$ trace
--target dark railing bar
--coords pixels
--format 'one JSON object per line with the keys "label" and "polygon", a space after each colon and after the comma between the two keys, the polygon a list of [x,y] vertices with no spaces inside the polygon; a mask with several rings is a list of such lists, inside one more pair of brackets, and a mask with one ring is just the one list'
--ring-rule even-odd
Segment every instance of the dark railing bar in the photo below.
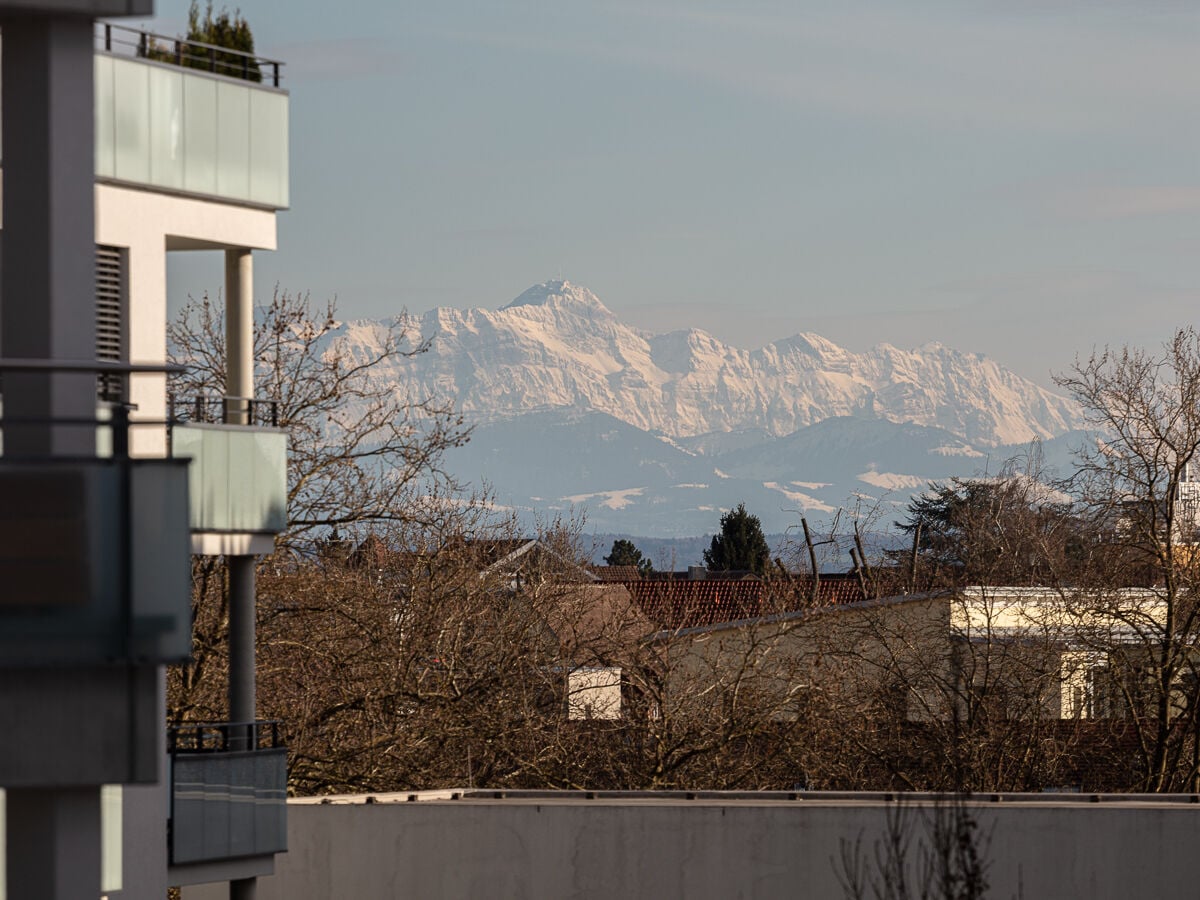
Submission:
{"label": "dark railing bar", "polygon": [[216,424],[227,424],[230,413],[245,414],[250,425],[268,425],[274,428],[279,428],[278,402],[272,399],[197,395],[188,400],[182,400],[171,393],[168,397],[168,419],[173,423]]}
{"label": "dark railing bar", "polygon": [[[136,48],[136,55],[144,59],[148,54],[151,42],[161,42],[166,46],[175,45],[175,63],[180,66],[184,57],[199,59],[209,57],[209,71],[217,73],[221,70],[237,71],[235,64],[225,63],[217,64],[217,54],[241,59],[242,79],[248,79],[251,62],[272,68],[273,86],[278,88],[280,81],[280,67],[285,65],[284,61],[272,59],[243,51],[198,41],[164,35],[104,22],[104,50],[111,53],[114,44]],[[114,41],[112,35],[113,29],[136,36],[136,41]],[[185,52],[185,48],[196,48],[204,52],[204,57]]]}
{"label": "dark railing bar", "polygon": [[[279,738],[279,720],[259,720],[254,722],[188,723],[168,727],[168,747],[171,752],[224,752],[234,749],[278,749],[282,747]],[[244,743],[248,729],[250,739],[247,746],[232,747],[233,742]],[[269,734],[271,742],[267,748],[260,747],[263,737]]]}
{"label": "dark railing bar", "polygon": [[[109,419],[78,417],[30,417],[0,416],[0,429],[9,425],[55,425],[108,428],[124,425],[131,427],[160,427],[172,424],[171,420],[159,419],[138,419],[125,422],[118,422],[115,418]],[[113,404],[113,410],[121,409],[128,412],[128,407],[120,404]]]}
{"label": "dark railing bar", "polygon": [[0,372],[71,372],[141,374],[145,373],[160,374],[184,374],[187,370],[185,366],[165,363],[126,363],[110,361],[16,358],[0,358]]}

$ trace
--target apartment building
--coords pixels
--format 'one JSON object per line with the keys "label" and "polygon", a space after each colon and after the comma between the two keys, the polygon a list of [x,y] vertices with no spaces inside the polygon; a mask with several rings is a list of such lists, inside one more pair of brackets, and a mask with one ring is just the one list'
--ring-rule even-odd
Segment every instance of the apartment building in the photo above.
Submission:
{"label": "apartment building", "polygon": [[[269,405],[255,400],[253,378],[253,253],[276,248],[276,214],[288,206],[288,100],[280,62],[149,34],[91,16],[152,15],[148,0],[0,0],[3,214],[0,263],[0,375],[3,379],[0,532],[0,720],[9,735],[0,751],[0,786],[6,789],[7,896],[163,897],[168,884],[232,881],[231,896],[253,896],[255,876],[271,872],[274,854],[285,849],[286,754],[273,724],[256,722],[254,695],[254,565],[286,523],[286,434],[273,426]],[[190,653],[189,554],[224,555],[230,566],[230,721],[165,730],[165,667]],[[224,278],[226,395],[167,399],[167,254],[209,252],[215,283]]]}

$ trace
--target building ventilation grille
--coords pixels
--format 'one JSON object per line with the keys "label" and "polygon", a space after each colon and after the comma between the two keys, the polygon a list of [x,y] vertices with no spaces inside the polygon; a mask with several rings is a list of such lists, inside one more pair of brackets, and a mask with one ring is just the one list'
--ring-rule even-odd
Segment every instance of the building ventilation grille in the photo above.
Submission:
{"label": "building ventilation grille", "polygon": [[[97,245],[95,254],[96,276],[96,357],[98,361],[120,362],[123,358],[124,341],[123,334],[125,283],[125,251],[121,248],[105,245]],[[98,378],[98,393],[101,400],[113,402],[123,401],[121,380],[119,376],[102,374]]]}

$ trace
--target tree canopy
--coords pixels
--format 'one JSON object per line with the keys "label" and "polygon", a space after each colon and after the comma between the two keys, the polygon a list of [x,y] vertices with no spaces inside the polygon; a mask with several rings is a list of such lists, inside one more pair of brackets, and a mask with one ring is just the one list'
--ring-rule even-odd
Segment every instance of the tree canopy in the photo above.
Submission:
{"label": "tree canopy", "polygon": [[1078,548],[1080,522],[1074,518],[1068,502],[1029,475],[1008,473],[994,478],[958,478],[930,484],[930,490],[912,499],[907,508],[907,518],[897,524],[901,531],[918,538],[918,553],[937,583],[998,584],[1050,584],[1069,576],[1070,564]]}
{"label": "tree canopy", "polygon": [[208,70],[232,77],[261,82],[262,78],[258,61],[254,59],[255,49],[254,38],[248,23],[239,10],[230,13],[226,7],[215,14],[211,0],[202,11],[197,0],[192,0],[188,12],[188,28],[185,40],[237,52],[225,54],[219,50],[207,52],[200,48],[182,49],[152,42],[147,49],[147,56],[158,61],[181,64],[186,67]]}
{"label": "tree canopy", "polygon": [[740,503],[736,508],[721,516],[721,532],[712,538],[710,549],[704,552],[704,560],[708,568],[719,571],[745,570],[760,574],[765,574],[770,558],[770,549],[762,530],[760,519],[747,511],[744,504]]}

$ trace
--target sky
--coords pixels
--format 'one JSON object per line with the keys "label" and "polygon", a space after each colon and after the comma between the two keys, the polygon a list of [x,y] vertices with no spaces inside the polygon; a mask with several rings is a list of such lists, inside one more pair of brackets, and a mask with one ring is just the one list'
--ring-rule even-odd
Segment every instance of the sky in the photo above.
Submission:
{"label": "sky", "polygon": [[[240,0],[262,55],[285,60],[285,85],[291,92],[291,209],[279,216],[279,250],[256,255],[257,291],[280,287],[336,300],[346,318],[379,317],[440,307],[500,307],[534,283],[561,276],[590,288],[624,321],[654,332],[696,327],[748,349],[805,330],[858,350],[883,342],[907,348],[933,341],[989,356],[1042,384],[1097,345],[1156,345],[1195,319],[1200,288],[1200,5],[1192,0],[778,0],[557,0],[317,3],[312,0]],[[221,283],[219,258],[171,255],[172,305]],[[152,28],[172,36],[185,30],[186,0],[159,0]]]}

